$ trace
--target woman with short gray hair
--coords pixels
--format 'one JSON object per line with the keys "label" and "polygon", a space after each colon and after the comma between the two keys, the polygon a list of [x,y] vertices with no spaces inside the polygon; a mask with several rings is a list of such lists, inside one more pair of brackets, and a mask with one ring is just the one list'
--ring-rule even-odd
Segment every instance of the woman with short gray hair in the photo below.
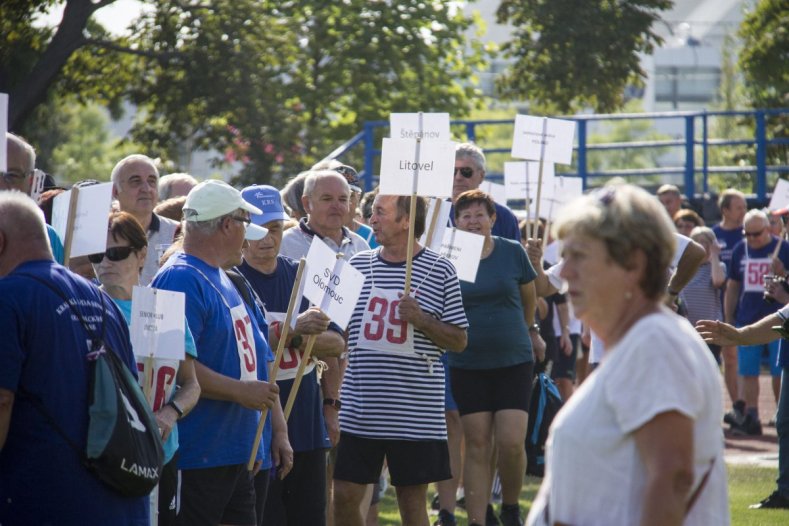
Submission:
{"label": "woman with short gray hair", "polygon": [[581,386],[553,421],[546,452],[546,477],[529,515],[528,524],[621,524],[690,525],[729,524],[726,473],[723,456],[721,383],[716,365],[706,346],[689,323],[663,305],[668,268],[675,246],[673,226],[657,199],[634,185],[609,186],[566,205],[554,227],[555,237],[563,241],[564,265],[560,275],[569,283],[568,295],[577,316],[604,342],[606,353],[601,365]]}

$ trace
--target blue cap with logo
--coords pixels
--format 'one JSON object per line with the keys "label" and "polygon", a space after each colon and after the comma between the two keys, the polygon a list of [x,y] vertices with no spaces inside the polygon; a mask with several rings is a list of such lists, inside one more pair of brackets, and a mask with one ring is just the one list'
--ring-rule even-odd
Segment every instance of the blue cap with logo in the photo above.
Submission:
{"label": "blue cap with logo", "polygon": [[261,210],[263,214],[251,214],[252,223],[259,225],[264,225],[270,221],[279,220],[288,220],[289,218],[283,207],[279,191],[274,187],[267,185],[254,185],[242,189],[242,196],[245,201]]}

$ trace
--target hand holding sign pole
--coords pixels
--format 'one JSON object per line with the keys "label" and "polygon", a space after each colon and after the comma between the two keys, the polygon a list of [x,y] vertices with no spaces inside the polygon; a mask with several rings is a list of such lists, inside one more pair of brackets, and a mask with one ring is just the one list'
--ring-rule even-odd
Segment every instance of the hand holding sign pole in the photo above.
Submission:
{"label": "hand holding sign pole", "polygon": [[[294,311],[297,310],[301,302],[302,291],[301,282],[306,263],[305,258],[301,258],[299,262],[295,279],[289,300],[288,309],[282,327],[281,337],[278,342],[277,348],[269,379],[269,382],[276,382],[279,371],[279,367],[285,347],[286,342],[293,317]],[[254,470],[254,465],[259,447],[268,412],[268,408],[264,407],[261,414],[247,467],[250,472]]]}

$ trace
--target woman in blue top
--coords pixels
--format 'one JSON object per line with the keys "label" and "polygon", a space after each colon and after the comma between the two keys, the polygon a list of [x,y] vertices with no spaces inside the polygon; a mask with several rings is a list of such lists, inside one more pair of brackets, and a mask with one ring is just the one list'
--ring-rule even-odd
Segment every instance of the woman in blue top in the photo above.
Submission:
{"label": "woman in blue top", "polygon": [[535,352],[541,360],[545,347],[535,323],[536,294],[533,281],[536,275],[522,246],[518,242],[490,235],[496,219],[494,202],[485,192],[470,189],[459,196],[454,207],[455,223],[459,229],[485,237],[475,283],[461,282],[463,301],[469,323],[468,344],[463,353],[452,353],[449,357],[452,391],[461,416],[465,441],[464,487],[469,524],[484,524],[486,509],[492,481],[490,462],[494,437],[498,453],[498,467],[502,488],[501,520],[505,526],[522,524],[518,502],[526,461],[524,449]]}
{"label": "woman in blue top", "polygon": [[[191,333],[186,325],[186,360],[155,360],[153,375],[156,380],[153,384],[152,406],[164,443],[165,463],[159,485],[158,525],[170,525],[175,523],[178,474],[177,465],[178,436],[176,422],[193,408],[198,400],[200,392],[193,361],[196,355],[195,346]],[[138,285],[147,252],[147,238],[141,225],[133,216],[125,212],[110,213],[106,252],[89,256],[102,288],[118,305],[130,324],[132,292],[134,286]],[[179,388],[175,392],[173,381]],[[144,377],[140,374],[141,383]]]}

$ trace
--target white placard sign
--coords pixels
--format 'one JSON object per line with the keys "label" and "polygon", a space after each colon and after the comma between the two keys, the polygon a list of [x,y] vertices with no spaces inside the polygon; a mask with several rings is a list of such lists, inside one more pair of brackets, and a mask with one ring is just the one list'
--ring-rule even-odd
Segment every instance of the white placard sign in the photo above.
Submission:
{"label": "white placard sign", "polygon": [[6,134],[8,130],[8,102],[9,98],[7,93],[0,93],[0,136],[3,140],[0,140],[0,171],[4,172],[7,171],[7,147]]}
{"label": "white placard sign", "polygon": [[311,244],[307,255],[305,269],[303,273],[304,286],[303,295],[317,306],[339,326],[345,330],[349,322],[364,284],[364,275],[341,258],[337,260],[335,252],[315,235]]}
{"label": "white placard sign", "polygon": [[789,181],[780,178],[777,182],[769,204],[769,210],[774,211],[782,208],[789,207]]}
{"label": "white placard sign", "polygon": [[544,161],[567,165],[571,164],[574,134],[575,130],[575,121],[523,115],[516,115],[515,126],[511,156],[518,158]]}
{"label": "white placard sign", "polygon": [[[539,181],[539,162],[504,162],[504,168],[505,190],[507,199],[512,200],[522,199],[531,200],[535,199],[537,194],[537,188]],[[554,184],[555,172],[553,163],[543,163],[543,176],[541,198],[551,194]]]}
{"label": "white placard sign", "polygon": [[452,192],[456,142],[435,140],[419,142],[415,140],[384,138],[382,147],[380,185],[379,193],[383,195],[411,195],[414,191],[414,174],[418,171],[418,184],[415,192],[421,196],[450,197]]}
{"label": "white placard sign", "polygon": [[[426,222],[425,231],[419,239],[420,244],[438,252],[445,232],[449,224],[450,216],[452,205],[451,201],[441,199],[431,198],[429,201],[426,216]],[[430,228],[436,204],[440,207],[435,221],[431,242],[428,246],[427,241],[428,231]]]}
{"label": "white placard sign", "polygon": [[484,242],[484,236],[463,231],[453,227],[446,229],[438,252],[452,262],[456,269],[457,273],[459,279],[468,282],[474,282],[476,277]]}
{"label": "white placard sign", "polygon": [[131,321],[130,329],[131,341],[135,355],[141,357],[150,357],[161,359],[183,360],[185,353],[185,294],[181,292],[134,286],[132,296]]}
{"label": "white placard sign", "polygon": [[[79,189],[77,208],[74,220],[70,257],[75,257],[104,252],[106,247],[108,217],[111,209],[112,191],[112,183],[108,182],[91,186],[87,186]],[[52,220],[52,225],[62,239],[66,240],[67,223],[72,189],[57,196],[53,199]]]}
{"label": "white placard sign", "polygon": [[506,204],[507,200],[507,196],[506,192],[505,185],[491,182],[483,180],[478,189],[490,195],[494,202],[501,204]]}
{"label": "white placard sign", "polygon": [[555,219],[559,211],[567,204],[583,194],[583,180],[579,177],[575,177],[559,176],[555,178],[554,183],[548,196],[541,196],[540,211],[541,216],[551,221]]}
{"label": "white placard sign", "polygon": [[398,139],[442,140],[447,141],[451,140],[450,133],[450,119],[448,113],[391,113],[390,118],[391,138]]}

